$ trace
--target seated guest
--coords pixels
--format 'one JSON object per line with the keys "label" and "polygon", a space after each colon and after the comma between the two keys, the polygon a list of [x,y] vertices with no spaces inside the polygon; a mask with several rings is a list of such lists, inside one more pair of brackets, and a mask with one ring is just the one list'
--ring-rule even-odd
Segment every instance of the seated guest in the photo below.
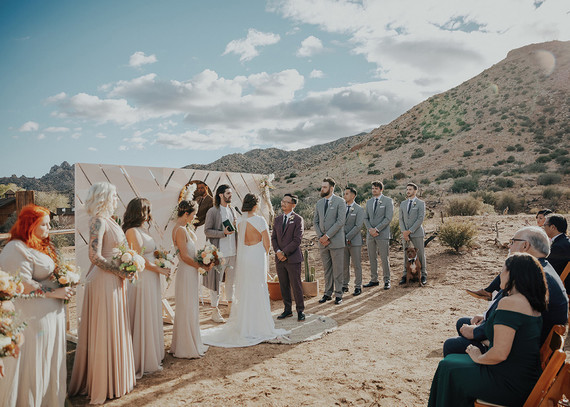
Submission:
{"label": "seated guest", "polygon": [[[559,277],[553,268],[545,258],[549,250],[549,242],[548,238],[542,229],[537,227],[525,227],[516,232],[510,243],[509,254],[520,252],[526,252],[538,258],[545,273],[550,295],[548,308],[543,314],[543,324],[541,338],[541,344],[545,339],[554,324],[566,324],[568,316],[568,299],[566,291]],[[444,355],[451,353],[464,353],[467,346],[471,344],[483,349],[479,342],[487,338],[483,336],[485,331],[484,324],[485,319],[483,314],[472,318],[462,318],[458,320],[457,327],[460,337],[450,338],[444,344]],[[499,291],[494,301],[490,306],[486,315],[496,307],[498,297],[502,296],[500,289],[500,280],[498,276],[487,288],[479,290],[484,292],[490,296],[492,292]]]}
{"label": "seated guest", "polygon": [[489,316],[485,330],[490,342],[489,350],[483,354],[478,347],[470,345],[466,350],[467,354],[451,354],[444,358],[439,364],[431,385],[428,407],[443,407],[472,406],[474,401],[479,398],[488,402],[511,406],[523,404],[535,385],[540,375],[540,336],[542,320],[541,314],[547,309],[548,291],[542,267],[535,257],[526,253],[516,253],[506,259],[504,268],[500,275],[500,286],[506,295],[499,302],[496,309]]}
{"label": "seated guest", "polygon": [[[568,262],[570,261],[570,238],[566,235],[567,229],[567,220],[561,215],[554,214],[549,216],[544,224],[544,229],[546,233],[551,240],[550,254],[546,258],[559,275],[561,275]],[[565,285],[570,286],[570,279],[566,279]]]}
{"label": "seated guest", "polygon": [[536,218],[537,226],[542,227],[543,227],[546,220],[546,217],[551,214],[552,214],[552,211],[549,209],[543,209],[539,211],[538,211],[536,215]]}

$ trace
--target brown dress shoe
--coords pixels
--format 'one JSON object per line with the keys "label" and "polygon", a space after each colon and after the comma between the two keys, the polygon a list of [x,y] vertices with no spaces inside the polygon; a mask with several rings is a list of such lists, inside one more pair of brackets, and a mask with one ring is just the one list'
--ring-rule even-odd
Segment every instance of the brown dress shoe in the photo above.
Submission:
{"label": "brown dress shoe", "polygon": [[492,298],[492,294],[488,292],[483,289],[477,290],[475,291],[467,289],[466,292],[475,298],[490,301]]}

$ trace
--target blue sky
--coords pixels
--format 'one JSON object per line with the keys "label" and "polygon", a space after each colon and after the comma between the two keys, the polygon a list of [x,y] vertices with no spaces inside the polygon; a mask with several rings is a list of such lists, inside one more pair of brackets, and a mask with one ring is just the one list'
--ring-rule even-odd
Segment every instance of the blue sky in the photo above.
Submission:
{"label": "blue sky", "polygon": [[493,1],[427,0],[364,1],[332,0],[209,0],[34,1],[20,0],[0,0],[0,134],[3,148],[0,176],[18,175],[41,176],[61,161],[177,167],[195,163],[208,163],[228,153],[268,147],[298,149],[366,131],[389,122],[429,96],[457,85],[504,58],[509,50],[532,43],[554,40],[570,41],[570,3],[566,0],[509,0]]}

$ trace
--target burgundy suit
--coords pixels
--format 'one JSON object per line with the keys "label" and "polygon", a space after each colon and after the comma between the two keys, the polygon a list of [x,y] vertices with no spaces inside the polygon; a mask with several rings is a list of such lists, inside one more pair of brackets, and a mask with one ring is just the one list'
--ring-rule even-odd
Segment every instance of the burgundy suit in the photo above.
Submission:
{"label": "burgundy suit", "polygon": [[301,264],[303,261],[303,256],[300,247],[304,229],[304,222],[301,216],[291,211],[284,229],[283,226],[283,213],[275,218],[271,237],[273,249],[277,253],[279,250],[283,252],[287,258],[284,262],[280,261],[276,255],[275,259],[277,272],[280,284],[280,287],[285,309],[284,312],[292,312],[292,305],[291,290],[295,299],[297,313],[304,311],[304,303],[301,279]]}

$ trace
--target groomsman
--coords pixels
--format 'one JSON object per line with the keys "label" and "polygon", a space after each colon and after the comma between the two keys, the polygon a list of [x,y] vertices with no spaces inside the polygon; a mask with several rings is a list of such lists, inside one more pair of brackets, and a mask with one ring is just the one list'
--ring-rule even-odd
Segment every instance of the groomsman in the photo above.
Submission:
{"label": "groomsman", "polygon": [[370,264],[371,280],[363,287],[371,287],[379,285],[378,276],[378,262],[377,257],[379,255],[382,263],[384,287],[385,291],[391,288],[390,277],[389,249],[390,235],[390,226],[393,216],[393,200],[383,195],[383,183],[375,180],[372,184],[372,198],[367,201],[366,206],[366,215],[364,220],[367,230],[367,247],[370,260]]}
{"label": "groomsman", "polygon": [[282,319],[292,316],[292,303],[291,293],[292,291],[295,299],[298,322],[305,320],[304,309],[304,302],[301,279],[301,264],[303,260],[303,255],[300,247],[304,229],[304,222],[302,217],[293,211],[298,202],[298,196],[290,194],[285,194],[281,202],[282,214],[275,218],[271,238],[273,248],[275,252],[275,260],[277,273],[284,305],[284,311],[276,319]]}
{"label": "groomsman", "polygon": [[350,263],[351,257],[355,275],[354,283],[355,287],[353,295],[356,296],[361,294],[362,280],[361,252],[362,246],[362,238],[361,231],[365,215],[363,208],[355,202],[357,191],[352,187],[347,187],[344,192],[344,199],[347,205],[345,225],[344,224],[345,240],[344,257],[343,280],[343,293],[348,292],[348,286],[350,278]]}
{"label": "groomsman", "polygon": [[425,233],[422,224],[425,217],[425,202],[416,197],[418,186],[411,182],[406,185],[406,195],[408,199],[404,201],[400,204],[399,217],[399,225],[403,236],[404,258],[404,265],[403,276],[399,283],[401,285],[406,283],[406,262],[405,249],[411,244],[418,249],[418,254],[421,264],[421,285],[427,284],[426,261],[424,247],[424,239]]}
{"label": "groomsman", "polygon": [[[225,272],[225,289],[227,302],[231,302],[233,298],[233,289],[235,273],[235,264],[237,248],[237,240],[235,232],[236,228],[237,213],[237,209],[231,207],[232,191],[229,185],[223,184],[217,187],[214,206],[208,210],[205,220],[204,231],[206,238],[214,245],[219,248],[224,256],[225,262],[225,270],[221,273],[212,270],[205,275],[203,279],[203,285],[210,289],[210,294],[212,310],[212,320],[215,322],[225,322],[218,309],[220,289],[220,283]],[[223,222],[227,220],[233,225],[233,231],[229,226],[224,227]]]}
{"label": "groomsman", "polygon": [[332,299],[333,290],[335,295],[335,304],[340,304],[342,301],[342,288],[345,240],[344,231],[343,227],[345,222],[346,212],[346,204],[344,200],[334,194],[334,190],[336,182],[331,178],[328,177],[323,180],[321,188],[321,199],[317,202],[314,217],[314,223],[316,232],[319,239],[318,244],[323,264],[325,281],[325,293],[318,303],[323,303]]}

